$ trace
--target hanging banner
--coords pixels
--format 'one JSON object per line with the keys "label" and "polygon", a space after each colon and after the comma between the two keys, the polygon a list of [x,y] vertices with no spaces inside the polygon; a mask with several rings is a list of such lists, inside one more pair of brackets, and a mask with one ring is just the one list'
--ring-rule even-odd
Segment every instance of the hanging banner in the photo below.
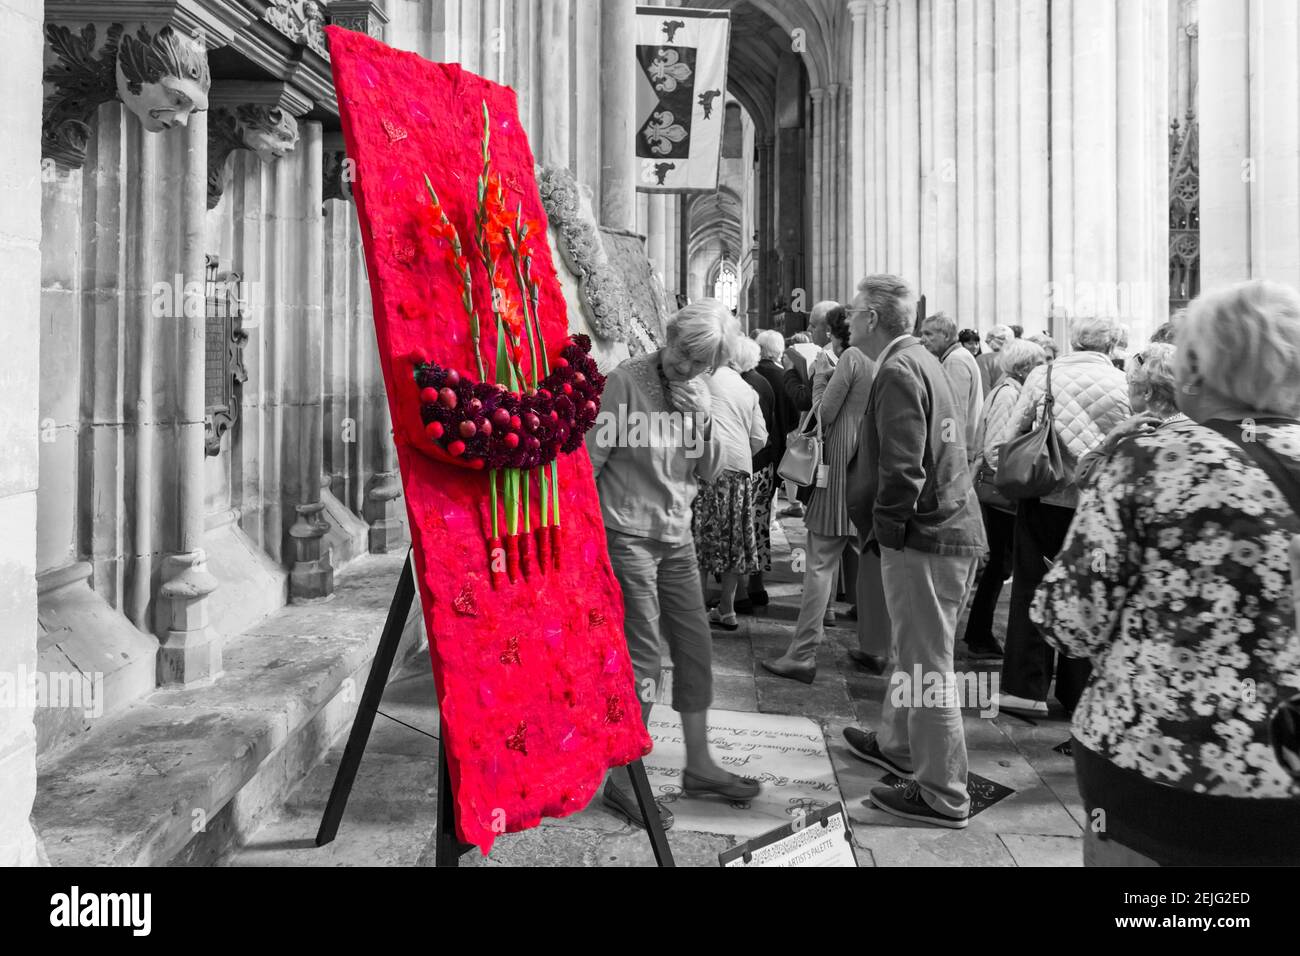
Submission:
{"label": "hanging banner", "polygon": [[716,190],[725,112],[726,78],[730,25],[728,11],[669,7],[637,7],[636,29],[637,87],[637,123],[636,146],[639,170],[637,190],[645,192],[711,191]]}

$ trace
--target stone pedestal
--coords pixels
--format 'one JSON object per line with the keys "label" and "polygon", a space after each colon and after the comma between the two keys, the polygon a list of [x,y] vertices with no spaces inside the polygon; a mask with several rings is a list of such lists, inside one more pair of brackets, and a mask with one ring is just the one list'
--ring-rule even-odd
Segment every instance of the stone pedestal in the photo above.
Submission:
{"label": "stone pedestal", "polygon": [[296,506],[297,519],[289,529],[293,547],[293,565],[290,577],[290,592],[293,599],[312,599],[326,597],[333,592],[333,569],[328,551],[323,548],[323,540],[329,529],[323,518],[324,502],[318,501]]}
{"label": "stone pedestal", "polygon": [[222,643],[210,626],[206,597],[218,587],[217,579],[208,572],[204,552],[198,549],[191,552],[167,555],[162,560],[160,569],[164,582],[158,593],[158,603],[169,622],[158,652],[157,669],[159,684],[190,684],[216,677],[222,670]]}
{"label": "stone pedestal", "polygon": [[401,515],[400,499],[403,493],[400,478],[396,472],[382,472],[374,475],[369,483],[366,493],[364,517],[369,525],[369,549],[371,553],[388,553],[404,545],[406,541],[405,525]]}

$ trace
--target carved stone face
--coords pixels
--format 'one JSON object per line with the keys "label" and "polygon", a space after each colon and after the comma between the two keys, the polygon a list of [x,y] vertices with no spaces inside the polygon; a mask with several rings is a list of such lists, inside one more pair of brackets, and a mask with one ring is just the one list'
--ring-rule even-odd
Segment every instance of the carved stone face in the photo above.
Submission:
{"label": "carved stone face", "polygon": [[243,132],[243,142],[250,150],[254,151],[264,163],[281,158],[294,149],[298,141],[299,133],[297,121],[291,114],[278,108],[256,105],[239,108],[238,116]]}
{"label": "carved stone face", "polygon": [[210,79],[205,48],[202,43],[164,27],[152,38],[143,26],[136,35],[123,35],[116,66],[117,92],[124,105],[139,118],[148,131],[155,132],[186,125],[192,112],[207,110]]}
{"label": "carved stone face", "polygon": [[125,106],[140,119],[146,130],[156,132],[187,125],[191,113],[207,109],[206,92],[191,80],[165,76],[160,82],[142,84],[140,94],[136,95],[124,89],[119,66],[119,94]]}

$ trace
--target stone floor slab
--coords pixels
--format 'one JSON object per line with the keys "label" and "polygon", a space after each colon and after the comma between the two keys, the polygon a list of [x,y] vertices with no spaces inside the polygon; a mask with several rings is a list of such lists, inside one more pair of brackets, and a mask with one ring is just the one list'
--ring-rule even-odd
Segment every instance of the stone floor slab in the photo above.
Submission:
{"label": "stone floor slab", "polygon": [[680,792],[685,757],[678,716],[669,709],[656,706],[652,714],[650,728],[656,747],[645,761],[655,795],[663,798],[676,817],[675,830],[727,834],[746,840],[788,823],[798,809],[812,810],[839,800],[834,771],[826,752],[824,736],[818,723],[804,717],[718,711],[710,712],[710,747],[719,764],[733,773],[758,779],[764,786],[759,796],[747,805],[730,803],[719,799],[686,797]]}

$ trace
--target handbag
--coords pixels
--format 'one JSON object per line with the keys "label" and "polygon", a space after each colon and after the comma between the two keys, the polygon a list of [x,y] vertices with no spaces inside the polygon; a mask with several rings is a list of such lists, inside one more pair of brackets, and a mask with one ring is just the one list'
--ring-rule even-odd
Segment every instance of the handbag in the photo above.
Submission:
{"label": "handbag", "polygon": [[[1259,441],[1245,441],[1238,426],[1231,422],[1214,419],[1202,424],[1238,445],[1270,478],[1296,514],[1300,516],[1300,478],[1270,449]],[[1294,778],[1300,780],[1300,693],[1282,702],[1272,716],[1270,723],[1270,738],[1277,760]],[[1300,564],[1300,535],[1292,537],[1291,548],[1293,592],[1299,583],[1296,571]],[[1283,418],[1260,419],[1260,421],[1298,425],[1295,420]],[[1300,617],[1300,604],[1296,610]]]}
{"label": "handbag", "polygon": [[802,487],[815,486],[823,457],[823,442],[820,409],[819,405],[801,415],[798,426],[787,435],[785,451],[777,471],[779,477]]}
{"label": "handbag", "polygon": [[1026,433],[1017,436],[1002,445],[999,452],[999,464],[994,481],[997,488],[1007,499],[1016,500],[1039,498],[1049,493],[1062,483],[1066,475],[1059,439],[1056,433],[1053,413],[1054,399],[1051,383],[1052,368],[1049,362],[1046,374],[1046,389],[1041,423]]}

